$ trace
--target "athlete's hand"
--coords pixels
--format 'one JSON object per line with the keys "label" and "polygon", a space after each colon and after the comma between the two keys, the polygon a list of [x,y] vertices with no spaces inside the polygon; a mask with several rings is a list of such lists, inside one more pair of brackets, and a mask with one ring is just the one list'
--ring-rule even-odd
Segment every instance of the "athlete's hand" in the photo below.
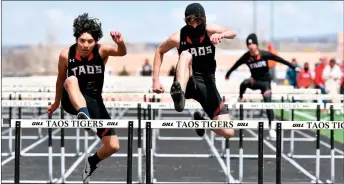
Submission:
{"label": "athlete's hand", "polygon": [[295,70],[296,72],[300,72],[302,70],[298,67],[296,67]]}
{"label": "athlete's hand", "polygon": [[123,38],[120,32],[116,31],[111,31],[110,34],[114,42],[117,43],[123,42]]}
{"label": "athlete's hand", "polygon": [[216,33],[214,34],[210,37],[210,41],[215,45],[221,42],[222,39],[224,39],[224,36],[225,35]]}
{"label": "athlete's hand", "polygon": [[46,111],[48,114],[52,114],[59,106],[59,104],[58,103],[54,103],[48,106]]}
{"label": "athlete's hand", "polygon": [[225,80],[228,80],[229,78],[229,73],[227,72],[225,76]]}
{"label": "athlete's hand", "polygon": [[153,90],[152,88],[153,92],[154,92],[158,94],[163,93],[164,93],[164,88],[162,84],[161,85],[160,80],[154,80],[153,83]]}

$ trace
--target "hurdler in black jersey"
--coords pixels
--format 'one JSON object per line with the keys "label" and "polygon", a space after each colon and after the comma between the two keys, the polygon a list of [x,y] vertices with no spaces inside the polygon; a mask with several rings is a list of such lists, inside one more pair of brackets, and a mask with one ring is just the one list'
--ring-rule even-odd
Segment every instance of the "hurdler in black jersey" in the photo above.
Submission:
{"label": "hurdler in black jersey", "polygon": [[[105,106],[101,95],[104,81],[104,75],[105,65],[110,56],[122,56],[126,55],[126,47],[121,33],[116,31],[111,31],[110,36],[117,46],[109,45],[101,45],[97,44],[103,36],[101,25],[98,19],[89,17],[86,13],[75,18],[73,24],[74,35],[76,42],[71,47],[61,50],[58,63],[58,72],[56,84],[56,93],[54,103],[47,108],[47,112],[51,114],[60,106],[60,101],[64,110],[80,119],[111,119],[111,118]],[[89,127],[91,128],[84,128],[92,135],[96,135],[101,139],[102,145],[94,154],[86,157],[84,168],[81,172],[83,183],[89,183],[92,175],[97,167],[98,163],[116,153],[119,149],[119,141],[114,128]]]}
{"label": "hurdler in black jersey", "polygon": [[[258,40],[256,34],[251,34],[246,38],[246,43],[249,51],[239,58],[239,59],[231,68],[226,74],[225,77],[227,80],[232,72],[237,69],[240,65],[245,64],[249,67],[251,73],[251,77],[243,81],[240,86],[239,99],[242,101],[247,101],[242,97],[247,88],[255,90],[260,90],[263,97],[264,102],[271,102],[272,98],[271,97],[272,93],[271,92],[271,81],[272,79],[269,71],[268,60],[273,60],[277,62],[282,63],[298,71],[298,68],[282,58],[273,54],[269,52],[258,49]],[[267,115],[270,123],[274,118],[274,113],[272,109],[267,109]]]}
{"label": "hurdler in black jersey", "polygon": [[194,33],[193,28],[189,28],[191,27],[187,25],[180,30],[180,42],[178,50],[179,55],[184,51],[188,51],[192,56],[192,69],[193,77],[198,80],[204,81],[207,83],[215,83],[215,72],[216,68],[215,51],[215,46],[211,43],[210,38],[206,30],[205,25],[200,25],[199,29],[202,31]]}
{"label": "hurdler in black jersey", "polygon": [[[232,39],[237,35],[229,30],[216,25],[206,24],[206,18],[204,8],[198,3],[192,3],[186,7],[185,14],[185,21],[186,25],[182,27],[179,31],[170,36],[166,41],[159,45],[155,53],[153,73],[153,91],[157,93],[163,93],[164,89],[159,80],[159,73],[162,60],[164,54],[173,48],[177,48],[179,56],[176,68],[176,73],[170,92],[176,111],[181,112],[184,110],[186,99],[193,99],[200,103],[209,118],[219,120],[228,120],[228,110],[225,106],[219,93],[216,86],[215,79],[216,62],[215,57],[215,45],[219,43],[223,38]],[[232,129],[218,129],[213,132],[227,138],[233,136],[234,132]],[[204,134],[204,130],[196,131],[200,136]],[[196,114],[195,119],[203,118]]]}
{"label": "hurdler in black jersey", "polygon": [[[270,83],[272,79],[270,73],[269,74],[268,60],[273,60],[277,62],[282,63],[298,71],[298,68],[282,58],[271,53],[266,51],[260,50],[258,47],[258,40],[256,34],[250,34],[246,40],[247,47],[249,48],[249,51],[239,58],[239,59],[230,69],[226,74],[224,78],[228,79],[231,73],[239,67],[240,65],[245,64],[249,67],[251,74],[251,78],[246,80],[243,82],[244,86],[251,87],[252,89],[254,83],[261,82],[266,82],[270,85],[258,85],[263,86],[261,90],[262,94],[266,94],[266,90],[271,90]],[[245,91],[240,90],[240,99],[242,96]]]}
{"label": "hurdler in black jersey", "polygon": [[76,43],[69,48],[68,61],[68,77],[75,76],[78,80],[79,87],[82,94],[86,95],[91,97],[100,98],[101,96],[104,80],[104,75],[105,67],[103,58],[99,55],[99,49],[100,45],[96,45],[93,49],[89,56],[85,58],[82,57],[76,53]]}
{"label": "hurdler in black jersey", "polygon": [[271,76],[269,72],[268,61],[269,60],[273,60],[280,63],[284,64],[290,67],[295,69],[295,66],[290,63],[282,58],[271,53],[266,51],[260,50],[258,48],[258,54],[254,56],[251,55],[249,51],[239,58],[239,59],[226,74],[226,78],[228,78],[233,71],[237,69],[240,65],[245,64],[249,67],[251,73],[251,77],[256,80],[267,81],[271,81]]}

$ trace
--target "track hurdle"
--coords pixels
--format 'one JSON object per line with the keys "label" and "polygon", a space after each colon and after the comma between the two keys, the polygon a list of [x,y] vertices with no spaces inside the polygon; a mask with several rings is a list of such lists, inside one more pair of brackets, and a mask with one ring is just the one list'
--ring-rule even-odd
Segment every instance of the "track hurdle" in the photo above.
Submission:
{"label": "track hurdle", "polygon": [[[61,129],[57,129],[53,132],[49,131],[48,135],[42,139],[39,140],[39,144],[40,143],[48,139],[48,153],[26,153],[26,151],[30,149],[25,149],[21,152],[14,152],[19,153],[23,156],[28,156],[32,157],[37,156],[41,157],[44,156],[48,157],[48,169],[47,167],[48,175],[48,180],[27,180],[23,182],[36,183],[46,183],[48,182],[53,183],[57,181],[59,183],[64,181],[64,183],[74,183],[80,181],[66,181],[66,178],[70,175],[73,170],[69,169],[65,173],[65,157],[69,157],[84,156],[89,148],[88,143],[85,143],[85,152],[81,155],[74,153],[65,153],[64,148],[64,142],[65,138],[64,134],[64,130],[62,127]],[[44,100],[38,102],[36,101],[14,100],[8,101],[4,100],[2,103],[3,107],[15,107],[19,108],[24,107],[45,107],[52,102]],[[118,103],[112,102],[107,102],[105,107],[110,108],[114,107],[119,108],[138,108],[138,116],[137,118],[140,122],[141,118],[141,104],[132,102],[122,102]],[[61,156],[61,178],[53,178],[52,174],[53,168],[52,161],[55,156]],[[60,137],[61,145],[61,153],[53,153],[51,148],[52,146],[53,135],[59,131],[61,131],[61,139]],[[134,157],[138,157],[138,172],[139,182],[136,183],[142,183],[142,167],[142,163],[141,146],[142,145],[138,144],[138,154],[133,154]],[[127,154],[115,154],[110,157],[127,157]],[[61,119],[64,119],[64,111],[61,111],[60,116]],[[90,148],[96,146],[97,141],[91,145],[90,144]],[[3,180],[2,183],[11,183],[11,181]],[[86,132],[85,137],[85,142],[87,142],[88,138]],[[141,135],[137,138],[141,143]],[[119,115],[117,118],[121,118],[124,114],[123,112],[120,117]],[[126,140],[130,141],[128,136]],[[7,159],[6,163],[11,160]],[[143,103],[143,109],[145,106]],[[41,126],[36,128],[42,128]],[[98,181],[102,183],[104,181]],[[132,144],[131,142],[127,144]],[[121,183],[126,183],[125,181]]]}
{"label": "track hurdle", "polygon": [[[174,104],[170,105],[173,106],[173,105]],[[155,103],[155,105],[156,105],[156,104]],[[128,106],[128,105],[127,104],[127,106]]]}
{"label": "track hurdle", "polygon": [[[280,132],[283,130],[291,130],[295,129],[302,130],[315,130],[319,131],[322,129],[326,129],[331,130],[340,129],[340,130],[344,129],[344,121],[272,121],[272,128],[277,130],[277,141],[276,143],[278,148],[281,149],[281,145],[282,141]],[[320,166],[319,168],[317,164],[316,172],[316,176],[315,180],[311,181],[313,183],[322,183],[320,179]],[[282,152],[278,152],[280,153],[275,157],[279,158],[277,163],[276,164],[276,169],[280,169],[281,167],[281,161],[280,159],[281,155],[279,155]],[[281,173],[279,170],[277,173],[276,171],[276,176],[278,183],[281,183]],[[333,174],[331,170],[331,176],[333,180],[334,178],[334,172]],[[327,180],[327,183],[334,183],[334,180],[331,181]],[[326,125],[325,127],[321,125]],[[332,164],[331,167],[332,169]]]}
{"label": "track hurdle", "polygon": [[[248,129],[257,129],[259,132],[258,145],[259,143],[258,150],[259,159],[258,166],[258,183],[263,184],[263,130],[268,128],[267,124],[262,121],[253,121],[247,122],[249,121],[235,120],[229,120],[226,122],[232,125],[228,126],[219,126],[215,127],[209,126],[203,126],[210,122],[220,122],[224,123],[223,121],[209,120],[202,121],[188,120],[146,120],[146,141],[146,165],[147,169],[146,174],[146,184],[157,183],[186,183],[184,182],[169,182],[157,181],[153,176],[154,167],[152,158],[153,145],[152,147],[151,142],[153,142],[154,136],[151,129],[157,128],[162,129],[166,128],[168,129],[172,129],[187,128],[191,129],[200,128],[205,128],[210,129],[219,128]],[[230,177],[229,171],[227,167],[226,172],[227,179],[226,183],[237,183],[237,181]],[[180,126],[185,122],[192,123],[193,125],[198,124],[197,127],[187,126]],[[158,126],[160,121],[166,123],[165,126]],[[243,128],[243,123],[247,127]],[[216,182],[206,182],[209,183],[218,183]],[[149,105],[147,109],[150,109]],[[199,183],[205,183],[200,181]]]}
{"label": "track hurdle", "polygon": [[[270,109],[268,108],[285,110],[296,109],[318,109],[318,113],[323,104],[321,103],[236,103],[235,106],[240,108],[242,110],[239,112],[243,112],[244,109]],[[199,158],[207,157],[207,155],[200,155],[196,154],[190,155],[183,154],[179,155],[174,154],[172,155],[157,153],[154,155],[166,157],[172,156],[171,157],[201,157]],[[239,157],[239,159],[248,158],[256,158],[259,156],[257,155],[244,155],[244,153],[241,157],[240,154],[236,157]],[[281,133],[281,141],[282,139],[281,148],[283,151],[283,142],[286,140],[283,140],[283,133]],[[274,158],[277,156],[275,155],[265,155],[266,158]],[[240,137],[239,136],[239,141],[243,140],[242,133]],[[317,167],[319,167],[320,163],[319,159],[318,159],[317,163]],[[315,139],[315,141],[319,142],[320,141],[320,136],[318,136],[319,139]],[[317,158],[324,158],[318,154],[319,155],[314,157],[314,158],[319,157]],[[167,106],[163,104],[159,105],[162,107],[166,107]],[[200,107],[196,105],[192,107],[195,108],[200,108]],[[236,155],[231,155],[231,158],[235,158],[236,156]],[[240,165],[239,166],[242,165],[242,161],[239,161]],[[239,173],[243,173],[243,171],[239,171]],[[304,173],[307,175],[309,174]]]}
{"label": "track hurdle", "polygon": [[[14,183],[26,183],[29,181],[20,181],[20,144],[19,140],[21,135],[20,134],[21,128],[39,128],[37,127],[46,128],[62,128],[60,129],[69,128],[74,128],[82,126],[84,122],[88,123],[84,120],[69,120],[61,119],[65,122],[70,122],[61,126],[54,124],[52,119],[45,119],[47,120],[41,119],[34,120],[18,119],[11,120],[11,125],[15,127],[16,131],[15,138],[16,142],[15,143],[15,174]],[[134,122],[130,120],[123,120],[119,122],[116,120],[89,120],[93,122],[95,121],[102,122],[107,125],[103,126],[106,128],[114,128],[113,126],[109,126],[109,124],[120,124],[116,128],[128,128],[128,140],[127,161],[127,175],[126,184],[132,184],[132,161],[133,153],[132,155],[133,143],[133,134]],[[52,181],[52,171],[49,166],[49,179],[48,183],[53,183],[56,181]],[[84,128],[91,127],[86,125]],[[50,158],[49,163],[53,161]],[[49,146],[51,143],[49,140]],[[75,123],[77,126],[75,127]]]}

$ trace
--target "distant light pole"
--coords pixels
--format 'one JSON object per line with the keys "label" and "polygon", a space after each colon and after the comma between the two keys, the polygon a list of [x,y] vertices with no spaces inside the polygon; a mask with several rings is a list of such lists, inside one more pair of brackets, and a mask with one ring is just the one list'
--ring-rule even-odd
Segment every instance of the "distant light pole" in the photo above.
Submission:
{"label": "distant light pole", "polygon": [[257,16],[257,6],[256,8],[257,2],[254,0],[253,1],[253,32],[257,34],[257,18],[256,20]]}
{"label": "distant light pole", "polygon": [[270,42],[272,42],[273,44],[274,38],[274,3],[272,0],[270,3]]}

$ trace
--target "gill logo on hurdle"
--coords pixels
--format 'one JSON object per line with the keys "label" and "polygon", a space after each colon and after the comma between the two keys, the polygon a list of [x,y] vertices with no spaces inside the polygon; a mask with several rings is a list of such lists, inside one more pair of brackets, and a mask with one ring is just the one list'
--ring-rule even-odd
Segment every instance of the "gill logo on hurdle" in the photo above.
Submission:
{"label": "gill logo on hurdle", "polygon": [[324,129],[329,130],[336,130],[334,129],[344,130],[344,121],[272,121],[272,129],[276,129],[277,125],[277,123],[281,123],[281,128],[285,130],[294,130],[298,129],[302,130],[312,130],[310,129],[320,130]]}

